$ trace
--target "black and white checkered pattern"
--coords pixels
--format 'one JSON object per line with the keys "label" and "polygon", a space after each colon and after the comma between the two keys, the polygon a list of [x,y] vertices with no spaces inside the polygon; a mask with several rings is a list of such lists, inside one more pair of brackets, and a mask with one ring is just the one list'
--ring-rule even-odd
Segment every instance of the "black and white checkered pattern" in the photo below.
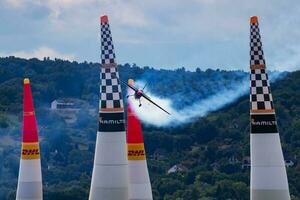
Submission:
{"label": "black and white checkered pattern", "polygon": [[123,103],[121,91],[121,87],[119,81],[119,75],[116,67],[104,68],[106,67],[101,67],[101,73],[100,98],[100,109],[103,108],[123,108]]}
{"label": "black and white checkered pattern", "polygon": [[250,94],[251,110],[268,110],[273,109],[273,101],[267,74],[265,69],[255,69],[251,70],[250,78],[251,82],[250,90]]}
{"label": "black and white checkered pattern", "polygon": [[257,65],[265,65],[264,53],[263,52],[261,39],[259,27],[258,23],[256,23],[250,25],[250,66]]}
{"label": "black and white checkered pattern", "polygon": [[101,22],[101,63],[104,64],[110,64],[115,63],[115,58],[114,47],[113,43],[110,29],[109,24],[108,22]]}

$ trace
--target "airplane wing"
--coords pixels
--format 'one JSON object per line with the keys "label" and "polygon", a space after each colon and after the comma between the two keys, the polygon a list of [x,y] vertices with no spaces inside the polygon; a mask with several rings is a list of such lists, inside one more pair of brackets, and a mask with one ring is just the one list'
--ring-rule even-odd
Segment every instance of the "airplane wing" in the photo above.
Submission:
{"label": "airplane wing", "polygon": [[[160,106],[150,99],[150,97],[149,97],[145,94],[143,92],[142,96],[150,102],[165,112],[170,115],[171,115],[171,114]],[[139,90],[135,87],[131,85],[130,85],[118,78],[119,81],[123,84],[127,86],[133,90],[136,91],[137,91]]]}
{"label": "airplane wing", "polygon": [[171,115],[171,114],[160,106],[150,99],[147,95],[143,94],[142,95],[143,97],[150,102],[165,112],[170,115]]}

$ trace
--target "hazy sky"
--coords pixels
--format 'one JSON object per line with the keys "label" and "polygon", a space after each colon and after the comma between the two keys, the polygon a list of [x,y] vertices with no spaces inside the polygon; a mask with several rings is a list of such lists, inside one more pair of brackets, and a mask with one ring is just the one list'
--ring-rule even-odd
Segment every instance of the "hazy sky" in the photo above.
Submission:
{"label": "hazy sky", "polygon": [[46,56],[82,61],[88,61],[99,62],[100,54],[99,29],[99,16],[105,14],[109,16],[118,63],[135,63],[142,66],[146,65],[158,68],[172,68],[183,67],[192,70],[198,67],[202,68],[241,69],[248,70],[249,62],[249,16],[258,14],[267,64],[269,69],[290,70],[300,69],[300,4],[298,0],[173,0],[0,0],[0,56],[13,55],[24,57],[35,57],[42,58]]}

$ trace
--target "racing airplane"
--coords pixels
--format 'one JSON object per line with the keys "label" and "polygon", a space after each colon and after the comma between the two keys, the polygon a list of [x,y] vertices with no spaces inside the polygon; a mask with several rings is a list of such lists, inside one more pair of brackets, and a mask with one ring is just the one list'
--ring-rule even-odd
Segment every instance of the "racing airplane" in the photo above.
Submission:
{"label": "racing airplane", "polygon": [[137,88],[133,86],[133,80],[131,79],[129,79],[129,83],[123,82],[123,81],[119,79],[120,82],[130,88],[134,91],[134,94],[132,95],[127,95],[127,99],[128,98],[131,96],[132,96],[137,100],[139,101],[139,106],[142,106],[141,101],[141,97],[145,98],[147,100],[151,103],[159,108],[165,112],[170,115],[171,114],[160,106],[150,99],[150,97],[145,94],[143,90],[145,89],[146,85],[141,89]]}

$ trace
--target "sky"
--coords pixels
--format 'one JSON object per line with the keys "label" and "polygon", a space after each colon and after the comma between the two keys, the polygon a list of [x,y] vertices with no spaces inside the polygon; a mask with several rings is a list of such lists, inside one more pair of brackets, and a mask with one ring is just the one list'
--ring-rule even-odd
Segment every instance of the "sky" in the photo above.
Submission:
{"label": "sky", "polygon": [[260,27],[267,66],[270,70],[292,71],[300,69],[300,4],[298,0],[254,0],[250,1],[242,0],[0,0],[0,56],[12,55],[27,58],[36,57],[41,59],[44,57],[59,58],[79,61],[100,62],[99,16],[106,14],[109,18],[118,64],[135,63],[140,66],[147,66],[158,68],[172,69],[183,67],[192,71],[198,67],[202,69],[208,68],[230,70],[234,69],[249,70],[249,17],[253,15],[259,16]]}

